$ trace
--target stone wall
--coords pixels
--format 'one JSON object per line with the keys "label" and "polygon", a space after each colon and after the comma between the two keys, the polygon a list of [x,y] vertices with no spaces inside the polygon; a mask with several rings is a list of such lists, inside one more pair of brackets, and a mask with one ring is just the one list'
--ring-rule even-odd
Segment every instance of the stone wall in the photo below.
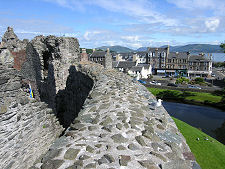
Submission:
{"label": "stone wall", "polygon": [[[47,36],[38,36],[28,43],[24,51],[18,47],[10,49],[17,40],[15,35],[5,34],[15,38],[4,38],[11,43],[3,50],[9,50],[14,59],[13,64],[15,69],[12,68],[10,61],[0,63],[0,168],[21,168],[26,169],[33,165],[32,169],[47,169],[100,168],[132,168],[185,169],[192,168],[198,169],[199,167],[185,140],[178,130],[174,122],[163,107],[152,108],[148,105],[155,101],[154,95],[148,92],[146,88],[137,82],[133,82],[131,78],[125,74],[111,69],[110,65],[106,66],[106,69],[101,65],[89,62],[82,62],[78,63],[80,57],[79,44],[78,40],[74,38]],[[34,91],[35,99],[29,97],[29,89],[28,84],[31,84]],[[59,137],[63,130],[59,122],[68,129],[63,132],[63,136]],[[58,123],[56,116],[60,119]],[[8,28],[8,32],[13,31]]]}
{"label": "stone wall", "polygon": [[33,169],[41,168],[42,169],[54,169],[93,168],[127,168],[140,169],[144,168],[161,169],[195,169],[200,168],[184,139],[178,130],[174,122],[162,106],[153,109],[149,104],[155,100],[154,96],[143,86],[137,82],[133,82],[129,76],[115,70],[107,70],[98,64],[87,62],[75,66],[76,70],[94,80],[94,86],[87,98],[82,109],[77,117],[66,131],[64,135],[55,141],[46,155],[42,157],[41,162],[34,164]]}
{"label": "stone wall", "polygon": [[54,140],[62,133],[63,129],[59,124],[59,123],[52,113],[52,110],[48,108],[46,103],[39,102],[35,99],[29,98],[29,90],[25,79],[23,79],[19,72],[12,68],[7,68],[0,64],[0,168],[4,169],[15,168],[21,168],[25,169],[30,167],[41,155],[47,151]]}
{"label": "stone wall", "polygon": [[55,110],[56,105],[55,104],[55,97],[59,90],[64,90],[66,87],[66,82],[69,75],[69,69],[72,64],[78,60],[80,52],[79,49],[79,41],[75,38],[64,37],[46,36],[48,37],[42,36],[37,36],[28,44],[26,50],[27,57],[27,62],[23,64],[22,69],[23,74],[28,80],[35,81],[37,86],[39,95],[41,100],[46,102],[49,106]]}

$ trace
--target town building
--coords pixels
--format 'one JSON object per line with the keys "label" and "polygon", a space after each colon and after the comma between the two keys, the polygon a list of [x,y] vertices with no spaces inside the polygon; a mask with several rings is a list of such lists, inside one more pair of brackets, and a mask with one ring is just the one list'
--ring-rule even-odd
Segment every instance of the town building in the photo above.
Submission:
{"label": "town building", "polygon": [[90,53],[89,60],[102,65],[106,68],[107,68],[111,69],[112,67],[112,56],[110,52],[109,48],[107,48],[107,51],[97,51],[94,49],[93,48],[93,52],[91,55]]}
{"label": "town building", "polygon": [[88,55],[85,48],[82,48],[82,50],[80,56],[80,61],[84,61],[82,62],[87,61],[88,61]]}
{"label": "town building", "polygon": [[145,64],[146,62],[146,57],[148,53],[146,52],[134,52],[133,55],[133,61],[137,61],[139,63]]}
{"label": "town building", "polygon": [[127,73],[132,67],[136,65],[136,62],[130,61],[113,61],[113,68],[117,69],[122,72]]}
{"label": "town building", "polygon": [[160,69],[164,68],[165,70],[166,66],[166,60],[169,54],[169,45],[168,47],[162,48],[151,48],[149,47],[147,51],[148,54],[146,56],[146,64],[151,64],[153,69]]}
{"label": "town building", "polygon": [[136,78],[136,80],[143,79],[147,79],[152,73],[152,69],[150,64],[138,64],[134,66],[133,66],[129,69],[128,74],[131,75],[131,76]]}
{"label": "town building", "polygon": [[202,53],[198,55],[190,55],[188,59],[188,76],[193,77],[210,77],[212,73],[212,56],[211,56],[208,58],[206,58],[205,54],[202,54]]}
{"label": "town building", "polygon": [[187,72],[188,68],[188,58],[190,55],[190,53],[188,52],[170,52],[166,60],[166,64],[165,75],[168,76],[184,76],[184,77],[188,76]]}

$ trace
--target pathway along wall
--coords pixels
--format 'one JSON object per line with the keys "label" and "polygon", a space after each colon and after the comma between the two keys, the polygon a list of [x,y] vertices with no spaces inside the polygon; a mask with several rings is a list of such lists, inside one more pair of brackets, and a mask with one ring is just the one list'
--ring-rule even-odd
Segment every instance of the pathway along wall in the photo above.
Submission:
{"label": "pathway along wall", "polygon": [[117,169],[121,168],[136,169],[148,168],[155,169],[196,169],[200,168],[183,137],[179,132],[174,122],[163,107],[159,107],[154,110],[149,109],[149,101],[155,100],[154,96],[143,86],[136,82],[132,82],[132,79],[126,75],[115,70],[106,70],[100,65],[88,62],[75,65],[77,70],[93,79],[95,83],[93,89],[88,96],[81,111],[62,137],[56,140],[47,153],[40,161],[34,165],[32,169],[40,168],[43,169],[59,169],[90,168],[113,168]]}

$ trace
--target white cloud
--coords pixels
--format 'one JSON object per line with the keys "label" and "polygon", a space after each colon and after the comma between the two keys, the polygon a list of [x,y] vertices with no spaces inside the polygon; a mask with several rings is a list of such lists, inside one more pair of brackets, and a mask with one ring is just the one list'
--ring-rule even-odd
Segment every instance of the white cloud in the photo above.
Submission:
{"label": "white cloud", "polygon": [[139,36],[135,35],[136,36],[121,36],[121,39],[132,42],[139,41]]}
{"label": "white cloud", "polygon": [[215,31],[218,27],[220,23],[220,20],[217,18],[213,18],[215,19],[210,19],[205,21],[205,24],[207,28],[211,31]]}
{"label": "white cloud", "polygon": [[191,10],[205,10],[210,11],[208,10],[213,10],[214,14],[220,15],[224,15],[225,13],[224,9],[225,7],[225,1],[223,0],[191,0],[166,0],[170,3],[174,4],[179,8],[181,8]]}
{"label": "white cloud", "polygon": [[139,22],[150,23],[161,23],[167,26],[170,26],[178,24],[177,23],[176,19],[172,18],[168,18],[168,16],[166,16],[155,10],[151,1],[145,0],[94,0],[87,0],[83,1],[73,0],[43,0],[49,2],[56,3],[61,6],[76,10],[77,9],[82,9],[84,10],[86,6],[89,6],[94,5],[102,8],[109,11],[122,13],[129,16],[136,18]]}

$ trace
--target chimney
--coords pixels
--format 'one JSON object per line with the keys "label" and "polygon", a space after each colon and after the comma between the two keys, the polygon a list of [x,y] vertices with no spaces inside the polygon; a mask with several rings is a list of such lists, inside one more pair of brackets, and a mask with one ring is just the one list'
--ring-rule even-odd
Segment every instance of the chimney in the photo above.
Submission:
{"label": "chimney", "polygon": [[210,60],[212,61],[213,60],[212,53],[210,55]]}
{"label": "chimney", "polygon": [[170,52],[170,48],[168,44],[167,51],[167,56],[168,56]]}
{"label": "chimney", "polygon": [[82,51],[80,61],[88,61],[88,56],[86,52],[86,48],[82,48]]}
{"label": "chimney", "polygon": [[138,60],[138,55],[137,54],[133,54],[133,62],[139,61]]}
{"label": "chimney", "polygon": [[116,61],[122,61],[122,56],[119,54],[117,54],[116,57]]}

